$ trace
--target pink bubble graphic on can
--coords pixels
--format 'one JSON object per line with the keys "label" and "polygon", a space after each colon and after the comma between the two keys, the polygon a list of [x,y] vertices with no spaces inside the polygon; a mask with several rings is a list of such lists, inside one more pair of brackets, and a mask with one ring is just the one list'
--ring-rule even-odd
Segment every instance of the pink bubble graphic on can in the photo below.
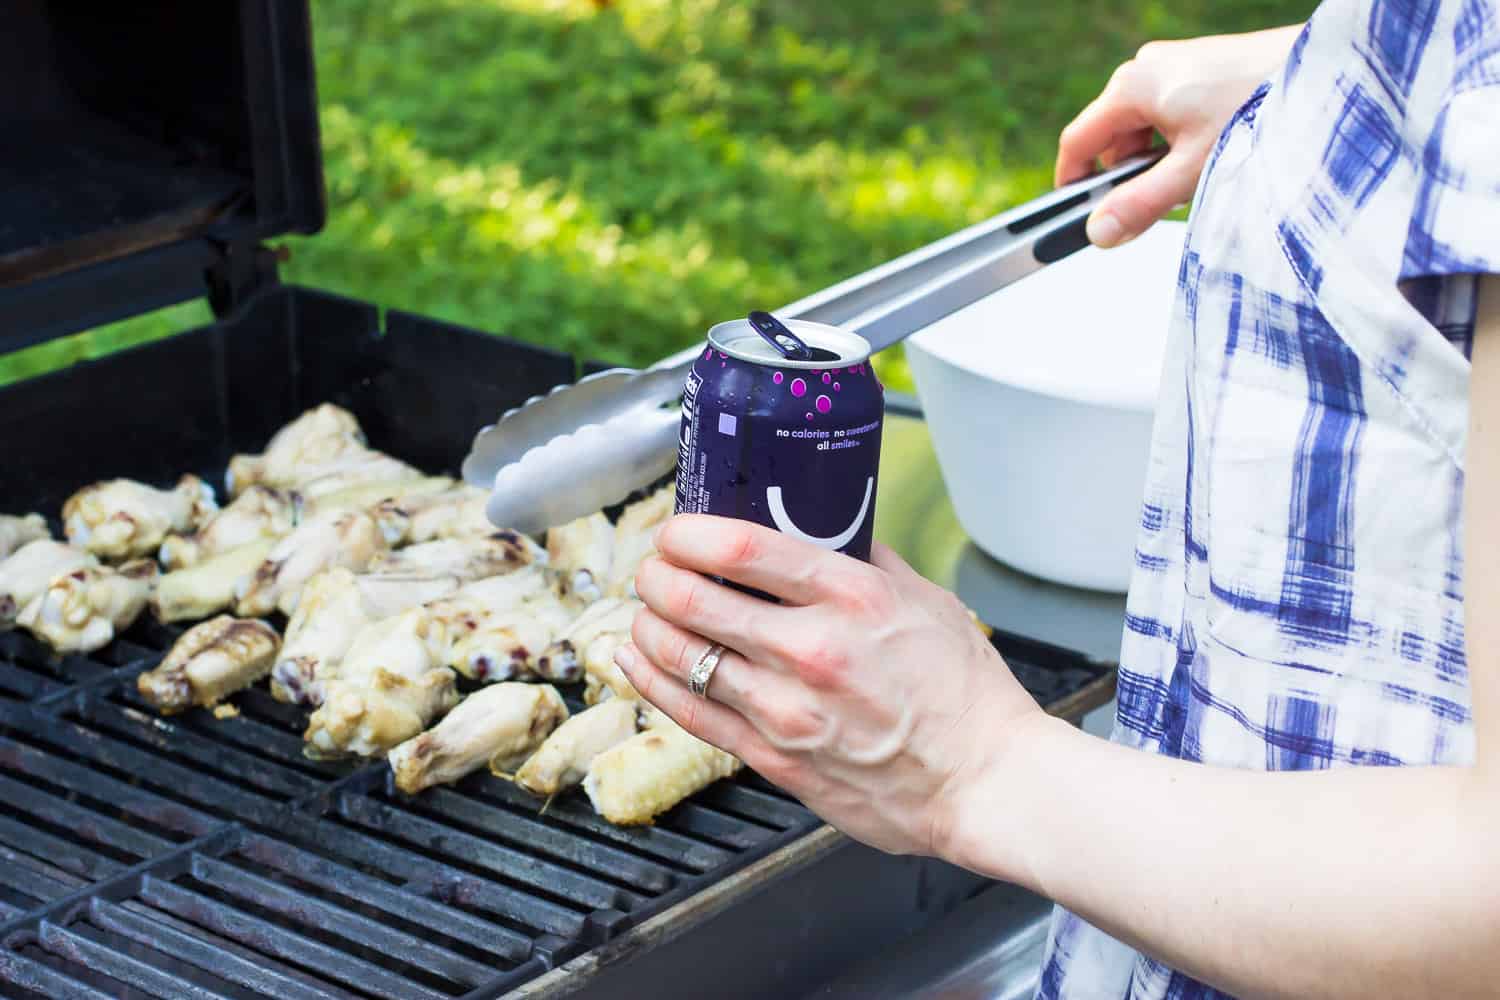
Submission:
{"label": "pink bubble graphic on can", "polygon": [[791,385],[791,391],[793,396],[800,398],[804,396],[807,392],[807,385],[804,379],[799,378],[795,378]]}
{"label": "pink bubble graphic on can", "polygon": [[831,409],[832,405],[830,397],[826,395],[819,395],[815,402],[815,408],[820,413],[827,414]]}
{"label": "pink bubble graphic on can", "polygon": [[780,386],[784,381],[784,373],[778,371],[773,374],[773,383]]}

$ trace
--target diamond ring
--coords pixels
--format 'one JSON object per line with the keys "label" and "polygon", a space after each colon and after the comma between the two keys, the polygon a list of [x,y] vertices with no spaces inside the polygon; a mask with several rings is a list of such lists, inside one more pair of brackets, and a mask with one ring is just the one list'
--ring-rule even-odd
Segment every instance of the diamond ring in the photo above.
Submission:
{"label": "diamond ring", "polygon": [[697,660],[689,673],[688,684],[690,691],[697,696],[707,698],[708,687],[726,648],[718,644],[711,644]]}

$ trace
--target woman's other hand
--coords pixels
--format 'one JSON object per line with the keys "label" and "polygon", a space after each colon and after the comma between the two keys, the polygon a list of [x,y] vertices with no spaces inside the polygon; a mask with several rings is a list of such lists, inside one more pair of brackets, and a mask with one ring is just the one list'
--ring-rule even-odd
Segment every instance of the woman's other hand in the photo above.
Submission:
{"label": "woman's other hand", "polygon": [[1155,131],[1161,133],[1170,147],[1166,156],[1148,171],[1110,193],[1090,217],[1087,232],[1092,243],[1107,248],[1132,239],[1179,205],[1190,202],[1207,159],[1217,139],[1235,111],[1285,59],[1301,25],[1252,33],[1148,43],[1129,61],[1117,68],[1102,93],[1061,132],[1054,182],[1061,185],[1091,174],[1096,158],[1106,167],[1149,148]]}
{"label": "woman's other hand", "polygon": [[[893,853],[943,854],[961,789],[977,770],[989,767],[1043,712],[1015,679],[958,599],[921,577],[887,549],[877,546],[871,566],[749,522],[689,514],[669,521],[658,536],[659,555],[642,565],[635,583],[645,605],[619,663],[641,694],[691,732],[732,753],[850,836]],[[712,641],[727,647],[704,699],[688,691],[688,673]],[[719,576],[782,598],[781,606],[715,583],[707,576]]]}

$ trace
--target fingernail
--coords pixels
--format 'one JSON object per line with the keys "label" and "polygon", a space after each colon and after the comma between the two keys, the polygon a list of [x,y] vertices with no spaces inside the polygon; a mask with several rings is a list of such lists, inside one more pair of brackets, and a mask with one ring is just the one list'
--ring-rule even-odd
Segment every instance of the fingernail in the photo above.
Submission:
{"label": "fingernail", "polygon": [[622,670],[629,671],[636,665],[637,658],[634,652],[630,646],[626,645],[617,649],[614,655],[614,661]]}
{"label": "fingernail", "polygon": [[1124,233],[1123,225],[1113,213],[1107,212],[1096,212],[1089,217],[1086,226],[1086,232],[1091,242],[1097,246],[1109,248],[1119,242]]}

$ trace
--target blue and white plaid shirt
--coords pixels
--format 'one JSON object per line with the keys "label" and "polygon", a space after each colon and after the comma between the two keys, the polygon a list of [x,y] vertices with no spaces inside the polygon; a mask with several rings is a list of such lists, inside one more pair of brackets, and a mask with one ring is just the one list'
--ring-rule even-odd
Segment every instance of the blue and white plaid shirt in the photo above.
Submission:
{"label": "blue and white plaid shirt", "polygon": [[[1328,0],[1319,7],[1281,70],[1240,109],[1221,137],[1198,189],[1180,272],[1124,636],[1114,740],[1145,751],[1220,767],[1274,770],[1468,763],[1475,750],[1464,642],[1461,512],[1469,365],[1477,275],[1500,272],[1500,13],[1494,0]],[[1058,909],[1038,996],[1062,1000],[1194,998],[1218,994]],[[1163,823],[1192,823],[1191,814],[1160,816]],[[1284,830],[1285,837],[1316,838],[1317,830]]]}

